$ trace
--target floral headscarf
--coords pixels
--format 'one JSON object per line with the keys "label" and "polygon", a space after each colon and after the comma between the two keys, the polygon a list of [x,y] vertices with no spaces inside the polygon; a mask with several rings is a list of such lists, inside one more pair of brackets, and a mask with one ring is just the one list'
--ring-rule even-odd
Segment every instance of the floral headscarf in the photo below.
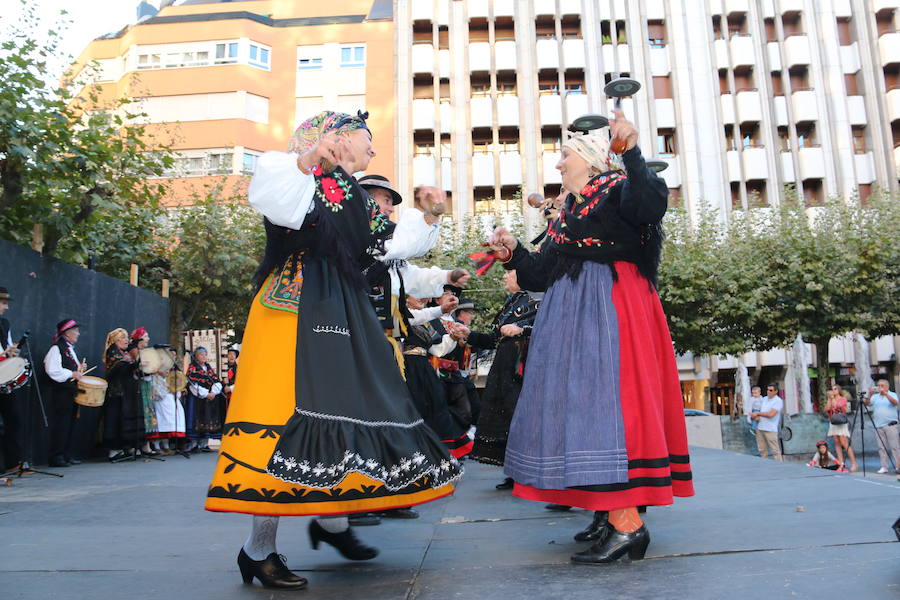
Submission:
{"label": "floral headscarf", "polygon": [[619,169],[620,167],[617,161],[609,152],[610,143],[607,135],[596,132],[572,135],[563,143],[563,147],[573,151],[586,161],[592,167],[602,173],[607,171]]}
{"label": "floral headscarf", "polygon": [[310,149],[325,134],[331,132],[343,133],[359,129],[368,129],[366,122],[369,113],[359,111],[355,117],[345,113],[329,111],[324,111],[302,123],[296,130],[289,144],[288,152],[302,153]]}

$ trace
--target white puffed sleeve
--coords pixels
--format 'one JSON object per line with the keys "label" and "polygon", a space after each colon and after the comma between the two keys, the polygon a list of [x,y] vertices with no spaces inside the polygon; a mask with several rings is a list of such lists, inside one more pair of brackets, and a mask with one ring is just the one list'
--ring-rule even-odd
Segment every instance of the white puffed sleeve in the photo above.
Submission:
{"label": "white puffed sleeve", "polygon": [[409,309],[412,316],[412,318],[408,320],[410,325],[419,325],[440,317],[442,313],[441,307],[437,306],[435,307],[429,307],[421,309]]}
{"label": "white puffed sleeve", "polygon": [[386,254],[380,259],[383,261],[399,259],[406,260],[423,256],[433,248],[437,240],[439,229],[438,224],[429,225],[425,222],[424,213],[416,208],[409,208],[402,212],[392,236],[385,244]]}
{"label": "white puffed sleeve", "polygon": [[298,154],[269,151],[258,158],[254,175],[249,186],[248,195],[250,204],[271,222],[276,225],[293,229],[300,229],[306,216],[311,211],[315,184],[314,176],[301,174],[296,162]]}
{"label": "white puffed sleeve", "polygon": [[427,298],[438,297],[443,294],[443,288],[448,282],[449,271],[433,266],[429,268],[423,268],[411,264],[407,264],[399,269],[406,294],[415,298]]}

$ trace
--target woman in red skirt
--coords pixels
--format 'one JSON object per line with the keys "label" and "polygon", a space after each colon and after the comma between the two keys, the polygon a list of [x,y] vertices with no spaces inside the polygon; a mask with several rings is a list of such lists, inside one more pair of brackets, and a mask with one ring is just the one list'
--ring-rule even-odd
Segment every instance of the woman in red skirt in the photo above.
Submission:
{"label": "woman in red skirt", "polygon": [[609,138],[599,133],[577,134],[565,142],[558,167],[565,189],[579,191],[568,196],[540,252],[529,253],[504,229],[496,229],[490,242],[508,269],[516,269],[521,286],[534,290],[547,289],[535,322],[522,390],[510,430],[504,470],[515,482],[513,493],[520,498],[597,510],[595,544],[571,557],[575,563],[610,563],[627,554],[633,559],[642,559],[651,538],[636,509],[641,505],[671,505],[674,496],[693,496],[681,391],[672,343],[655,287],[662,240],[661,221],[667,207],[668,186],[647,167],[637,146],[637,129],[619,113],[611,125],[613,135],[627,141],[620,168],[609,153]]}

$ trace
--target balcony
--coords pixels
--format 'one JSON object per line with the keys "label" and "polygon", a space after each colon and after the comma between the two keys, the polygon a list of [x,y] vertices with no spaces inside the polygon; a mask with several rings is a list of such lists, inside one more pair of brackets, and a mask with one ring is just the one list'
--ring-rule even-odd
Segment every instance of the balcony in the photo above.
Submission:
{"label": "balcony", "polygon": [[749,147],[742,150],[741,154],[743,170],[743,175],[745,180],[759,180],[768,178],[768,170],[766,149],[763,147]]}
{"label": "balcony", "polygon": [[448,26],[450,18],[450,0],[438,0],[438,5],[436,19],[438,25],[443,26]]}
{"label": "balcony", "polygon": [[[847,102],[848,116],[851,126],[865,126],[867,123],[867,118],[864,97],[860,95],[847,96]],[[891,104],[890,91],[888,93],[887,103],[889,116],[891,112]],[[900,118],[900,112],[898,112],[896,117],[888,117],[892,120],[896,118]],[[900,108],[900,97],[899,99],[895,108]]]}
{"label": "balcony", "polygon": [[784,49],[786,65],[789,69],[796,66],[808,66],[811,62],[811,56],[809,38],[806,34],[798,34],[787,37],[784,41]]}
{"label": "balcony", "polygon": [[477,97],[470,100],[471,120],[471,127],[490,127],[492,124],[492,103],[490,97]]}
{"label": "balcony", "polygon": [[566,96],[567,117],[569,122],[578,117],[589,112],[588,107],[588,96],[585,94],[570,94]]}
{"label": "balcony", "polygon": [[557,184],[561,183],[561,174],[556,168],[556,164],[560,161],[561,153],[552,153],[544,152],[542,157],[544,180],[544,184]]}
{"label": "balcony", "polygon": [[729,182],[736,182],[741,180],[740,163],[740,158],[737,150],[728,150],[726,153],[726,159]]}
{"label": "balcony", "polygon": [[430,99],[413,99],[412,116],[413,129],[420,130],[433,130],[435,125],[435,118],[434,101]]}
{"label": "balcony", "polygon": [[720,97],[721,110],[724,124],[734,124],[736,121],[733,98],[733,94],[722,94]]}
{"label": "balcony", "polygon": [[651,47],[649,49],[650,67],[652,76],[666,76],[670,74],[671,70],[669,62],[669,56],[668,47],[657,48]]}
{"label": "balcony", "polygon": [[766,51],[767,53],[771,71],[781,71],[782,67],[780,51],[778,42],[768,42],[766,45]]}
{"label": "balcony", "polygon": [[495,54],[496,68],[498,71],[503,70],[515,70],[517,67],[516,42],[511,40],[509,41],[498,41],[495,45]]}
{"label": "balcony", "polygon": [[680,164],[679,158],[674,156],[672,157],[662,157],[661,159],[669,164],[668,168],[660,173],[659,176],[665,181],[668,188],[676,188],[682,185],[681,179]]}
{"label": "balcony", "polygon": [[493,186],[495,182],[494,173],[493,155],[489,154],[475,153],[472,157],[473,186]]}
{"label": "balcony", "polygon": [[538,66],[539,69],[557,69],[559,65],[559,55],[556,39],[539,39],[536,44],[536,50]]}
{"label": "balcony", "polygon": [[581,0],[560,0],[560,16],[571,15],[581,15],[582,11]]}
{"label": "balcony", "polygon": [[900,118],[900,88],[894,88],[896,89],[889,90],[886,95],[887,113],[890,121],[892,122]]}
{"label": "balcony", "polygon": [[794,120],[797,123],[809,122],[818,120],[818,109],[816,96],[814,90],[799,90],[792,93],[792,108]]}
{"label": "balcony", "polygon": [[[603,44],[601,48],[601,52],[603,64],[603,69],[607,72],[630,72],[630,58],[627,44],[620,44],[616,45],[617,52],[614,52],[612,44]],[[618,64],[616,62],[617,58]]]}
{"label": "balcony", "polygon": [[796,181],[793,164],[793,155],[789,152],[780,152],[780,161],[781,159],[783,178],[786,183]]}
{"label": "balcony", "polygon": [[413,44],[411,51],[411,60],[413,73],[433,73],[434,69],[434,46],[431,44]]}
{"label": "balcony", "polygon": [[468,16],[470,19],[475,18],[483,18],[487,19],[489,15],[488,4],[488,0],[470,0],[466,3],[468,10]]}
{"label": "balcony", "polygon": [[453,110],[452,105],[448,102],[442,102],[439,107],[440,125],[441,133],[450,133],[453,122]]}
{"label": "balcony", "polygon": [[755,63],[755,56],[752,37],[748,35],[734,35],[730,41],[731,63],[732,69],[748,66],[753,66]]}
{"label": "balcony", "polygon": [[900,32],[892,32],[882,35],[878,40],[879,51],[881,59],[881,63],[883,67],[894,65],[900,62]]}
{"label": "balcony", "polygon": [[861,64],[858,44],[855,42],[845,46],[839,46],[840,57],[841,65],[845,74],[857,73],[861,69]]}
{"label": "balcony", "polygon": [[873,0],[872,5],[872,10],[875,14],[885,9],[893,9],[897,8],[897,2],[894,0]]}
{"label": "balcony", "polygon": [[429,21],[433,21],[433,3],[429,1],[427,2],[411,2],[411,17],[413,21],[424,20]]}
{"label": "balcony", "polygon": [[514,0],[494,0],[493,5],[495,17],[514,17],[515,13],[514,4]]}
{"label": "balcony", "polygon": [[512,96],[501,96],[497,98],[497,116],[499,126],[518,126],[520,123],[519,113],[520,105],[518,96],[510,95]]}
{"label": "balcony", "polygon": [[447,49],[441,49],[438,54],[439,76],[442,78],[448,79],[450,75],[450,51]]}
{"label": "balcony", "polygon": [[675,128],[676,126],[674,100],[670,98],[663,98],[661,99],[655,99],[655,106],[656,128]]}
{"label": "balcony", "polygon": [[[776,349],[768,351],[759,352],[759,367],[768,366],[777,366],[790,364],[789,363],[787,352],[785,349]],[[782,4],[787,4],[783,0]]]}
{"label": "balcony", "polygon": [[564,39],[562,45],[564,67],[568,69],[578,68],[582,70],[585,66],[585,60],[584,43],[583,39]]}
{"label": "balcony", "polygon": [[775,121],[777,126],[788,126],[787,107],[787,103],[784,96],[777,96],[773,98],[774,104]]}
{"label": "balcony", "polygon": [[762,114],[760,98],[760,93],[754,89],[752,90],[741,90],[736,93],[737,112],[737,116],[741,124],[749,122],[759,122],[762,118]]}
{"label": "balcony", "polygon": [[549,94],[539,96],[539,110],[541,125],[559,125],[562,123],[561,96],[557,94]]}
{"label": "balcony", "polygon": [[[833,0],[833,8],[835,16],[839,18],[843,17],[852,18],[852,10],[850,0]],[[874,4],[878,5],[881,1],[876,0]],[[876,7],[875,12],[879,11]],[[894,4],[893,0],[890,4]]]}
{"label": "balcony", "polygon": [[469,44],[469,65],[470,71],[489,71],[491,62],[491,51],[489,42],[473,42]]}
{"label": "balcony", "polygon": [[499,154],[500,170],[500,181],[501,185],[521,185],[522,181],[522,161],[519,152],[503,152]]}
{"label": "balcony", "polygon": [[452,188],[452,165],[450,157],[444,158],[442,156],[441,163],[441,182],[442,188],[446,191],[450,191]]}
{"label": "balcony", "polygon": [[799,149],[799,159],[800,175],[802,180],[811,179],[821,179],[825,177],[825,159],[823,151],[821,147],[804,147]]}
{"label": "balcony", "polygon": [[413,180],[418,185],[435,185],[435,158],[429,155],[427,156],[413,156]]}
{"label": "balcony", "polygon": [[737,13],[749,13],[749,4],[748,0],[724,0],[724,9],[727,16],[730,16]]}
{"label": "balcony", "polygon": [[664,0],[645,0],[645,12],[647,20],[665,20],[666,18],[665,4]]}
{"label": "balcony", "polygon": [[555,0],[534,0],[533,5],[534,3],[535,16],[549,15],[555,15]]}
{"label": "balcony", "polygon": [[729,67],[727,41],[723,39],[716,39],[714,43],[716,69],[725,69]]}
{"label": "balcony", "polygon": [[874,165],[874,157],[872,152],[865,152],[867,153],[855,154],[854,157],[857,181],[858,184],[870,184],[876,180]]}

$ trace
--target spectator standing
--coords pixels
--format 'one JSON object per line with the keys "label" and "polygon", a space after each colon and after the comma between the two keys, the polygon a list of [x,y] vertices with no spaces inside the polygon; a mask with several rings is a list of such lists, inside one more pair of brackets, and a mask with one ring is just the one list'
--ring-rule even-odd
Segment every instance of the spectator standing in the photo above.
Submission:
{"label": "spectator standing", "polygon": [[870,393],[865,402],[867,406],[872,408],[872,414],[878,440],[880,464],[879,474],[888,473],[889,468],[888,451],[893,455],[893,465],[897,473],[900,473],[900,433],[898,433],[898,396],[889,390],[889,382],[885,379],[880,379]]}
{"label": "spectator standing", "polygon": [[828,393],[828,398],[825,408],[826,415],[829,419],[829,428],[826,435],[833,438],[838,462],[843,466],[845,450],[850,460],[851,465],[849,471],[854,472],[858,470],[854,452],[849,442],[850,435],[848,415],[848,395],[839,385],[834,385]]}
{"label": "spectator standing", "polygon": [[761,457],[768,458],[769,450],[772,454],[774,460],[783,461],[778,435],[780,419],[783,408],[783,400],[777,395],[778,389],[775,384],[768,384],[767,389],[767,396],[762,400],[760,411],[750,412],[751,419],[759,421],[756,433],[757,446]]}

